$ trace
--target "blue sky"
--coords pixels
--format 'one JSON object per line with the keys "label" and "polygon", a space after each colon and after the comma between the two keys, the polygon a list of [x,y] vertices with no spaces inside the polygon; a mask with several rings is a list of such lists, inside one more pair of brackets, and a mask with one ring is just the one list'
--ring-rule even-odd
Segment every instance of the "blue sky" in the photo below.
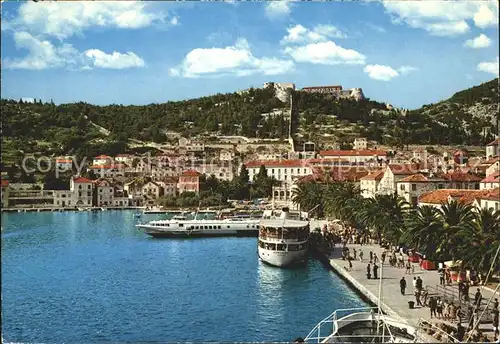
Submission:
{"label": "blue sky", "polygon": [[411,109],[447,98],[457,91],[498,77],[498,4],[493,1],[399,1],[345,2],[182,2],[96,2],[56,2],[21,3],[7,2],[2,4],[2,98],[40,98],[58,103],[81,101],[97,104],[144,104],[178,100],[260,86],[266,81],[293,82],[298,87],[328,85],[341,85],[345,88],[361,87],[368,98]]}

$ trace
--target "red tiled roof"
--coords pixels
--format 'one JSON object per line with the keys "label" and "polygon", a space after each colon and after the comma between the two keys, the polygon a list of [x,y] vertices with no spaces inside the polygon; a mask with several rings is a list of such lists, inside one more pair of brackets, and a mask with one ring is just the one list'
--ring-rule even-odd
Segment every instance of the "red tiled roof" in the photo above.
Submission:
{"label": "red tiled roof", "polygon": [[250,161],[245,163],[244,165],[248,168],[252,168],[259,167],[263,165],[266,167],[303,167],[308,166],[308,160],[304,159],[295,159],[293,160],[272,160],[254,161]]}
{"label": "red tiled roof", "polygon": [[497,173],[492,174],[488,176],[482,180],[481,179],[481,183],[499,183],[500,181],[500,173],[497,172]]}
{"label": "red tiled roof", "polygon": [[93,181],[83,177],[74,177],[73,180],[74,183],[93,183]]}
{"label": "red tiled roof", "polygon": [[202,175],[198,172],[193,170],[187,170],[189,171],[185,171],[180,175],[183,176],[198,176]]}
{"label": "red tiled roof", "polygon": [[388,166],[394,175],[410,175],[415,174],[419,172],[419,164],[389,164]]}
{"label": "red tiled roof", "polygon": [[373,180],[380,181],[385,173],[385,170],[377,170],[379,171],[374,171],[365,176],[360,179],[362,180]]}
{"label": "red tiled roof", "polygon": [[399,182],[427,182],[429,181],[424,175],[420,174],[414,174],[404,178]]}
{"label": "red tiled roof", "polygon": [[7,180],[1,180],[1,187],[8,187],[9,183],[9,181]]}
{"label": "red tiled roof", "polygon": [[299,182],[316,181],[321,183],[326,181],[327,174],[332,180],[337,181],[347,181],[356,182],[370,173],[371,172],[367,169],[354,166],[355,167],[335,167],[327,169],[316,168],[313,170],[313,174],[299,178]]}
{"label": "red tiled roof", "polygon": [[493,141],[487,144],[487,146],[493,146],[500,145],[500,138],[498,138]]}
{"label": "red tiled roof", "polygon": [[485,190],[481,190],[486,192],[483,193],[485,194],[482,194],[478,197],[476,198],[483,200],[489,200],[496,201],[500,201],[500,188],[493,188],[495,189]]}
{"label": "red tiled roof", "polygon": [[473,190],[451,189],[441,189],[428,192],[421,195],[418,200],[419,203],[437,204],[446,203],[450,197],[464,203],[468,204],[473,202],[477,198],[484,194],[485,194],[485,190]]}
{"label": "red tiled roof", "polygon": [[324,156],[386,156],[387,152],[380,150],[327,150],[325,151],[320,151],[319,155]]}
{"label": "red tiled roof", "polygon": [[454,171],[454,172],[441,175],[441,177],[449,181],[456,182],[477,182],[481,181],[482,178],[478,177],[478,176],[458,171]]}
{"label": "red tiled roof", "polygon": [[72,160],[70,159],[56,159],[56,162],[59,163],[72,163]]}
{"label": "red tiled roof", "polygon": [[111,159],[111,157],[106,155],[100,155],[94,158],[95,159]]}

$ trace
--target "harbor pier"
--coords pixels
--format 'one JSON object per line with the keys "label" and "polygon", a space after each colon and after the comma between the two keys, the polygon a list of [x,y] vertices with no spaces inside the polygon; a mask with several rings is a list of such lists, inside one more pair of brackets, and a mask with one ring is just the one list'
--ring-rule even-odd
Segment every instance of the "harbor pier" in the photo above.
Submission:
{"label": "harbor pier", "polygon": [[[423,280],[423,286],[428,292],[427,302],[432,297],[439,297],[444,301],[451,301],[456,305],[461,304],[461,308],[467,308],[467,302],[459,300],[458,286],[455,281],[450,285],[440,286],[438,270],[423,270],[418,263],[412,263],[414,273],[407,274],[405,268],[394,267],[389,264],[387,257],[383,267],[380,258],[385,250],[377,245],[370,245],[348,244],[351,253],[353,248],[358,252],[357,260],[352,260],[352,271],[349,267],[348,261],[342,259],[342,248],[337,246],[329,256],[329,262],[332,269],[345,280],[354,289],[361,295],[375,305],[380,305],[381,310],[388,315],[413,326],[417,327],[422,320],[429,322],[440,323],[444,322],[449,325],[456,326],[456,322],[433,317],[431,320],[430,307],[417,306],[412,280],[419,277]],[[474,301],[474,295],[479,288],[482,295],[482,299],[479,316],[486,307],[488,301],[491,297],[500,299],[500,294],[498,290],[494,295],[494,290],[483,286],[470,286],[469,297],[471,305]],[[477,328],[492,339],[494,337],[491,317],[493,306],[491,301],[480,324]],[[379,259],[377,263],[379,267],[377,279],[367,277],[367,266],[370,260],[368,255],[371,250]],[[400,281],[403,276],[406,281],[405,295],[401,294]],[[466,311],[461,324],[465,327],[469,317]],[[363,251],[363,261],[359,260],[359,251]],[[414,308],[409,307],[409,301],[415,302]],[[380,288],[380,276],[382,276],[382,288]],[[405,264],[408,257],[405,254]]]}

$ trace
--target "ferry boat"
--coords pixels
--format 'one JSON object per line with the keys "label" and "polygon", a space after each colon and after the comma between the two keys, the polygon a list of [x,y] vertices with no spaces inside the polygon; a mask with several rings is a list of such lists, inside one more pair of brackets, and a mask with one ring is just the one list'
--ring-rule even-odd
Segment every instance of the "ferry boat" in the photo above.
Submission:
{"label": "ferry boat", "polygon": [[259,258],[266,263],[275,266],[282,267],[305,260],[307,256],[310,231],[309,222],[303,219],[300,215],[294,219],[287,208],[284,208],[279,217],[269,216],[265,213],[260,222],[260,226],[258,242],[258,250]]}
{"label": "ferry boat", "polygon": [[311,343],[347,343],[351,342],[362,343],[402,343],[429,342],[418,335],[416,328],[406,323],[390,317],[386,316],[375,307],[360,308],[342,309],[337,310],[317,324],[304,340],[304,342]]}
{"label": "ferry boat", "polygon": [[156,238],[169,237],[197,237],[220,236],[244,236],[257,237],[259,229],[259,219],[253,219],[230,218],[224,219],[196,219],[188,220],[185,216],[178,215],[169,220],[159,220],[151,221],[145,224],[137,224],[138,229],[151,236]]}

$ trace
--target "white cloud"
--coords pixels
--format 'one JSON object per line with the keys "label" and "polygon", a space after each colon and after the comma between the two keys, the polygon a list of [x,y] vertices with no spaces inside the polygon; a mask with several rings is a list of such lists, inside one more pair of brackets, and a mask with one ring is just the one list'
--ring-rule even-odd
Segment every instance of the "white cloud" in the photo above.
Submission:
{"label": "white cloud", "polygon": [[480,35],[473,39],[471,39],[467,40],[464,44],[465,47],[476,49],[489,47],[491,45],[491,41],[486,35],[482,34],[480,34]]}
{"label": "white cloud", "polygon": [[191,78],[206,76],[221,76],[228,75],[245,76],[258,73],[266,75],[277,75],[292,71],[294,67],[293,61],[266,57],[258,58],[253,55],[250,49],[248,42],[244,39],[239,39],[234,45],[223,48],[198,48],[191,51],[187,54],[180,66],[170,69],[169,73],[173,76],[181,76]]}
{"label": "white cloud", "polygon": [[297,25],[288,28],[287,31],[288,34],[282,39],[281,43],[284,44],[320,42],[324,42],[331,38],[345,38],[346,36],[338,29],[332,25],[317,25],[311,29],[308,29],[298,23]]}
{"label": "white cloud", "polygon": [[497,55],[496,61],[488,62],[482,62],[477,65],[477,70],[484,72],[493,74],[497,76],[499,75],[499,58]]}
{"label": "white cloud", "polygon": [[402,75],[405,75],[411,72],[418,70],[416,67],[410,66],[402,66],[396,69],[386,65],[380,65],[377,64],[373,65],[365,65],[364,72],[371,78],[377,80],[385,81],[389,81],[393,79]]}
{"label": "white cloud", "polygon": [[474,14],[473,19],[474,22],[477,27],[482,28],[493,27],[498,26],[499,21],[498,20],[499,11],[498,10],[498,1],[493,3],[487,3],[479,4],[479,10]]}
{"label": "white cloud", "polygon": [[411,72],[419,70],[418,69],[418,68],[411,66],[400,66],[402,67],[398,68],[398,72],[402,75],[405,75]]}
{"label": "white cloud", "polygon": [[364,64],[366,58],[363,54],[351,49],[346,49],[338,45],[331,41],[326,42],[312,43],[301,46],[289,46],[284,49],[284,53],[289,55],[297,62],[331,65],[340,64]]}
{"label": "white cloud", "polygon": [[144,67],[145,65],[144,60],[132,52],[128,52],[124,54],[115,51],[111,54],[107,54],[101,50],[95,49],[92,49],[85,51],[84,55],[92,60],[92,65],[97,68],[119,69],[123,69],[137,67]]}
{"label": "white cloud", "polygon": [[367,73],[369,77],[376,80],[387,81],[399,76],[399,72],[395,70],[389,66],[383,65],[368,65],[364,67],[364,72]]}
{"label": "white cloud", "polygon": [[57,68],[73,66],[78,63],[78,52],[71,44],[63,44],[59,47],[55,47],[51,42],[37,38],[26,32],[14,32],[15,47],[28,50],[28,54],[25,58],[10,60],[12,59],[5,59],[4,64],[5,68],[16,69],[21,69],[40,70],[50,68]]}
{"label": "white cloud", "polygon": [[65,43],[59,46],[53,45],[50,41],[37,38],[26,32],[15,32],[14,37],[15,43],[17,48],[25,49],[29,52],[24,58],[16,59],[6,59],[2,62],[5,68],[16,69],[20,69],[39,70],[53,68],[82,69],[89,69],[93,67],[100,68],[127,68],[144,66],[144,61],[135,54],[130,52],[123,54],[116,52],[108,54],[96,49],[88,50],[85,53],[81,53],[70,44]]}
{"label": "white cloud", "polygon": [[[111,27],[125,29],[135,29],[149,26],[155,24],[166,23],[167,13],[163,11],[158,11],[150,3],[129,1],[115,2],[78,2],[26,2],[21,5],[18,12],[18,16],[7,24],[7,28],[28,32],[34,35],[44,35],[53,37],[63,40],[92,27]],[[170,25],[176,25],[179,21],[175,17],[169,20]]]}
{"label": "white cloud", "polygon": [[268,2],[265,6],[265,13],[268,18],[273,19],[279,18],[282,17],[286,17],[290,15],[291,11],[290,5],[291,5],[289,1],[283,0],[275,0],[277,1],[272,1]]}
{"label": "white cloud", "polygon": [[387,12],[391,14],[395,23],[405,22],[411,27],[424,29],[433,35],[442,36],[450,36],[463,34],[469,31],[469,25],[466,21],[472,21],[479,28],[494,27],[498,25],[498,5],[496,1],[393,1],[382,1]]}

